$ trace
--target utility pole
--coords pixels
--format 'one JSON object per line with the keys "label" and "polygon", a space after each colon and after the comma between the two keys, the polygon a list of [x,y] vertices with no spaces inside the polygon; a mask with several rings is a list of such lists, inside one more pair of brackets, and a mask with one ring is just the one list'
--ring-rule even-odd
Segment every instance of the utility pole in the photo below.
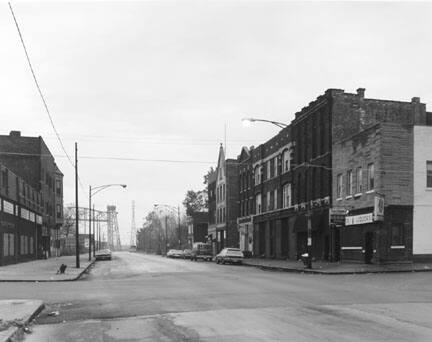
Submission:
{"label": "utility pole", "polygon": [[92,223],[91,204],[91,193],[92,189],[90,184],[89,187],[89,243],[88,250],[89,256],[88,260],[91,261],[91,245],[92,247],[91,238],[91,231]]}
{"label": "utility pole", "polygon": [[95,216],[95,205],[93,204],[93,235],[93,255],[95,258],[96,246],[96,241],[97,237],[96,233]]}
{"label": "utility pole", "polygon": [[78,200],[78,159],[77,155],[78,151],[77,144],[75,141],[75,218],[76,230],[75,234],[76,240],[76,268],[80,268],[79,247],[79,221]]}
{"label": "utility pole", "polygon": [[168,249],[168,239],[167,230],[168,220],[168,216],[165,216],[165,255],[167,255]]}
{"label": "utility pole", "polygon": [[178,233],[179,245],[179,249],[181,249],[181,233],[180,218],[180,209],[179,204],[177,209],[178,211]]}

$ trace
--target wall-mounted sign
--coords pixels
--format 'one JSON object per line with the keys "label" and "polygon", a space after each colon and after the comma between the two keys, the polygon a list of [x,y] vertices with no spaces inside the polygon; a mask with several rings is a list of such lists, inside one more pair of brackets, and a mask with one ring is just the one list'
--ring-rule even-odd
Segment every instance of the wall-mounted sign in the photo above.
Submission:
{"label": "wall-mounted sign", "polygon": [[38,215],[36,215],[36,223],[41,225],[42,223],[42,216]]}
{"label": "wall-mounted sign", "polygon": [[3,210],[4,212],[9,214],[14,215],[14,204],[5,200],[3,200]]}
{"label": "wall-mounted sign", "polygon": [[330,217],[330,223],[335,225],[338,226],[342,226],[345,224],[345,220],[347,212],[348,211],[344,208],[340,207],[336,207],[334,208],[330,208],[330,213],[329,211]]}
{"label": "wall-mounted sign", "polygon": [[352,216],[347,216],[345,219],[345,224],[346,226],[353,225],[364,224],[373,222],[373,213],[369,213],[367,214],[358,215]]}
{"label": "wall-mounted sign", "polygon": [[374,219],[377,221],[383,221],[384,219],[384,198],[380,196],[375,196],[374,205]]}

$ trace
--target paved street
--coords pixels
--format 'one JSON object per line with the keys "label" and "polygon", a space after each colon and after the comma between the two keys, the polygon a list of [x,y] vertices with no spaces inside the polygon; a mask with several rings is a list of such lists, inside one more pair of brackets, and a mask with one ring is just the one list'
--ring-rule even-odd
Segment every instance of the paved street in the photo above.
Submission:
{"label": "paved street", "polygon": [[[431,287],[432,273],[373,274],[328,276],[263,271],[252,267],[220,265],[210,263],[168,259],[136,253],[115,253],[112,261],[97,262],[91,273],[79,281],[63,283],[0,283],[0,299],[25,298],[42,299],[47,307],[38,318],[32,334],[26,336],[26,341],[303,341],[432,341],[432,292]],[[55,311],[60,313],[56,316],[48,316]]]}

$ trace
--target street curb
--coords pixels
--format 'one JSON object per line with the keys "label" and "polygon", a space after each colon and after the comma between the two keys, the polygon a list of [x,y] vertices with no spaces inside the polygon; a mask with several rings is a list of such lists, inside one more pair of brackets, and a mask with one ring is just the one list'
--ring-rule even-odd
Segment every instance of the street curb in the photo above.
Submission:
{"label": "street curb", "polygon": [[39,280],[32,279],[34,280],[22,279],[9,279],[5,280],[0,278],[0,282],[48,282],[66,282],[75,281],[79,280],[82,276],[89,268],[95,264],[96,260],[94,260],[88,264],[76,277],[68,279],[53,279],[49,280],[45,279]]}
{"label": "street curb", "polygon": [[39,307],[19,326],[15,326],[15,329],[11,332],[9,336],[4,338],[1,342],[12,342],[16,340],[20,340],[24,333],[24,327],[28,325],[45,307],[45,306],[42,302]]}
{"label": "street curb", "polygon": [[405,273],[426,272],[432,272],[432,269],[424,269],[402,270],[376,270],[354,271],[324,271],[316,269],[309,269],[289,268],[272,266],[262,265],[257,265],[244,263],[241,265],[249,267],[253,267],[268,271],[274,271],[292,273],[318,274],[323,275],[347,275],[360,274],[396,273]]}

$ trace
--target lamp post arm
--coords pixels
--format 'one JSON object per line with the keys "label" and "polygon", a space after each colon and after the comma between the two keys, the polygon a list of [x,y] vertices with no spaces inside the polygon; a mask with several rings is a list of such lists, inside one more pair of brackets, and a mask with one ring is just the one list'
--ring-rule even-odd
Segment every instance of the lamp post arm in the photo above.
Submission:
{"label": "lamp post arm", "polygon": [[273,124],[281,128],[284,128],[289,126],[289,125],[284,123],[270,120],[263,119],[249,118],[245,118],[244,121],[257,122],[265,122]]}

